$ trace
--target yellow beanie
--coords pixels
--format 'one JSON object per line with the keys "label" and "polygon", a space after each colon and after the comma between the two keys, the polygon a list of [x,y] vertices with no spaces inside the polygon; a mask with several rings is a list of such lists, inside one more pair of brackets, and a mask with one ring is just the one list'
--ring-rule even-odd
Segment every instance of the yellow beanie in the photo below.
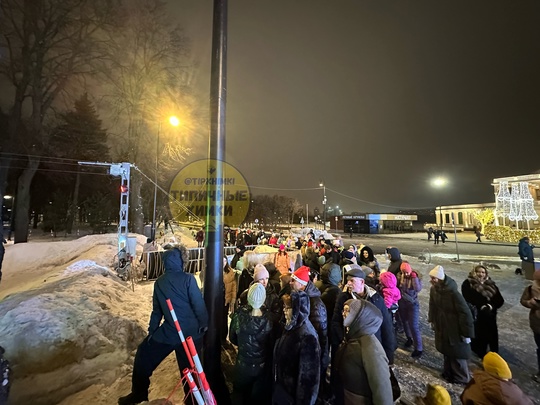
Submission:
{"label": "yellow beanie", "polygon": [[512,373],[507,363],[501,356],[496,353],[492,352],[488,352],[483,359],[483,366],[485,371],[492,375],[502,379],[512,379]]}
{"label": "yellow beanie", "polygon": [[441,385],[428,384],[426,396],[423,400],[429,405],[452,405],[451,397],[447,390]]}

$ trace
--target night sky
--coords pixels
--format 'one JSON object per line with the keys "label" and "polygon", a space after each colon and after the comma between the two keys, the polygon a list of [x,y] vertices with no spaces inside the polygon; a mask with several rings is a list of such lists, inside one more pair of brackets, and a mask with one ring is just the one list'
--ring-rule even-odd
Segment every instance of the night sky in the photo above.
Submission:
{"label": "night sky", "polygon": [[[322,191],[318,187],[321,180],[327,185],[328,206],[339,205],[344,212],[390,212],[441,205],[494,202],[492,179],[500,177],[536,173],[540,168],[540,1],[384,1],[230,0],[228,26],[228,72],[226,160],[243,173],[255,194],[280,194],[297,197],[301,203],[322,208]],[[203,109],[208,106],[213,1],[169,0],[171,11],[192,41],[193,62],[198,65],[193,74],[193,81]],[[451,182],[442,192],[431,187],[430,179],[442,175]],[[313,189],[300,191],[286,191],[282,189]]]}

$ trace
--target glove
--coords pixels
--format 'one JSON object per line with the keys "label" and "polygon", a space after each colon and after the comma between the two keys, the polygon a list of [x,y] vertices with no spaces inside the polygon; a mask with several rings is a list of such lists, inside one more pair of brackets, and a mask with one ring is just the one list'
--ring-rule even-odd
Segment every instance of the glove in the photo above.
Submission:
{"label": "glove", "polygon": [[410,276],[412,277],[410,278],[417,278],[417,273],[415,272],[411,272]]}
{"label": "glove", "polygon": [[462,341],[467,344],[470,344],[471,343],[471,339],[468,337],[462,337]]}

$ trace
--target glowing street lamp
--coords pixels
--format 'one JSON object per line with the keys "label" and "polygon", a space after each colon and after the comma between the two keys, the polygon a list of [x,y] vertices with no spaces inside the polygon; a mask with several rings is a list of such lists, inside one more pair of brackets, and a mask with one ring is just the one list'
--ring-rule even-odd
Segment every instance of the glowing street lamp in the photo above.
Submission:
{"label": "glowing street lamp", "polygon": [[[443,177],[436,177],[438,178],[434,178],[431,182],[432,187],[440,189],[444,188],[448,183],[447,179]],[[443,220],[442,211],[442,206],[440,203],[439,207],[440,215],[440,228],[442,229]]]}
{"label": "glowing street lamp", "polygon": [[[442,177],[437,177],[432,180],[431,183],[432,186],[439,189],[444,188],[448,184],[448,180],[446,178]],[[457,233],[454,215],[454,213],[451,213],[451,218],[454,231],[455,240],[456,246],[456,253],[457,257],[454,261],[460,262],[459,250],[457,238]],[[440,215],[440,227],[442,231],[443,216],[442,215],[442,204],[439,205]]]}
{"label": "glowing street lamp", "polygon": [[[155,241],[156,231],[156,215],[157,193],[157,188],[159,165],[159,146],[161,127],[162,121],[160,120],[159,122],[157,135],[156,146],[155,174],[155,179],[153,212],[153,216],[151,234],[151,239]],[[180,124],[180,120],[175,116],[169,116],[169,124],[177,128]]]}
{"label": "glowing street lamp", "polygon": [[326,230],[326,209],[327,201],[326,192],[326,188],[323,181],[322,180],[319,184],[319,188],[320,186],[323,190],[323,202],[322,200],[323,208],[323,216],[324,230]]}

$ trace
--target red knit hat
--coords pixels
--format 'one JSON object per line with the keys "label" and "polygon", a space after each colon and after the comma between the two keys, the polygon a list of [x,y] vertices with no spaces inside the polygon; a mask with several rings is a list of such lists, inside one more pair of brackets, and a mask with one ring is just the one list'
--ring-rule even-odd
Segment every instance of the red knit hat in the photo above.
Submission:
{"label": "red knit hat", "polygon": [[306,266],[302,266],[296,270],[292,275],[292,278],[297,281],[304,286],[307,285],[310,280],[310,268]]}

